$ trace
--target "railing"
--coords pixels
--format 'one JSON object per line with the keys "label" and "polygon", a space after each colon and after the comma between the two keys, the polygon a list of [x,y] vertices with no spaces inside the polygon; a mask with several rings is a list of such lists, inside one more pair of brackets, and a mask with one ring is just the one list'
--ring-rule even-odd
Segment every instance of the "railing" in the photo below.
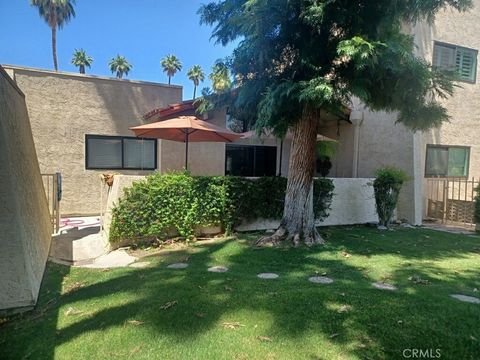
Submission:
{"label": "railing", "polygon": [[476,194],[475,189],[479,186],[480,181],[473,178],[471,180],[464,178],[430,178],[426,180],[425,196],[426,198],[426,216],[431,219],[440,220],[442,224],[449,223],[453,223],[467,227],[473,227],[475,222],[474,220],[475,198]]}
{"label": "railing", "polygon": [[42,174],[42,178],[46,196],[47,198],[50,216],[52,224],[53,233],[58,233],[60,226],[60,205],[62,189],[61,182],[61,173],[55,173],[53,174]]}

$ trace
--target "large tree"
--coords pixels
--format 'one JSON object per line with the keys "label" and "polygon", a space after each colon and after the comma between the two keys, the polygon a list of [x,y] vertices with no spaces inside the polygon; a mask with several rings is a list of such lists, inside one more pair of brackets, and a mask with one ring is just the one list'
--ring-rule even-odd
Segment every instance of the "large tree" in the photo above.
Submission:
{"label": "large tree", "polygon": [[199,86],[200,82],[203,82],[205,78],[205,75],[200,65],[195,65],[191,68],[190,68],[187,74],[188,78],[194,83],[194,87],[193,98],[195,101],[197,87]]}
{"label": "large tree", "polygon": [[131,70],[133,66],[129,63],[125,57],[120,55],[117,55],[117,56],[111,59],[108,65],[112,73],[115,73],[118,79],[122,79],[123,75],[127,75],[127,77],[130,70]]}
{"label": "large tree", "polygon": [[71,63],[75,66],[79,68],[79,72],[84,75],[86,67],[90,68],[93,62],[93,58],[90,56],[86,54],[85,50],[81,49],[77,50],[78,49],[75,49]]}
{"label": "large tree", "polygon": [[316,135],[324,112],[340,113],[353,97],[359,98],[372,110],[398,111],[398,121],[417,131],[439,125],[449,117],[437,98],[452,95],[453,84],[446,76],[436,71],[424,60],[414,55],[414,38],[403,30],[417,21],[433,21],[437,12],[449,6],[459,11],[465,11],[472,5],[469,0],[222,0],[203,5],[199,11],[202,22],[214,26],[213,35],[217,42],[225,45],[234,41],[239,42],[229,62],[236,82],[230,106],[231,112],[248,113],[255,118],[257,129],[270,128],[281,138],[290,127],[294,131],[283,219],[279,228],[272,236],[260,239],[260,243],[291,239],[296,245],[302,240],[308,245],[324,242],[315,229],[313,209],[313,183]]}
{"label": "large tree", "polygon": [[166,72],[166,73],[168,77],[168,83],[170,86],[171,82],[171,78],[175,75],[177,71],[181,71],[182,67],[182,64],[180,60],[174,55],[168,55],[162,59],[160,63],[162,67],[164,72]]}
{"label": "large tree", "polygon": [[73,17],[75,17],[74,4],[75,6],[75,0],[31,0],[31,5],[37,7],[40,15],[45,21],[47,23],[51,30],[52,52],[55,71],[58,71],[56,36],[57,28],[61,29]]}

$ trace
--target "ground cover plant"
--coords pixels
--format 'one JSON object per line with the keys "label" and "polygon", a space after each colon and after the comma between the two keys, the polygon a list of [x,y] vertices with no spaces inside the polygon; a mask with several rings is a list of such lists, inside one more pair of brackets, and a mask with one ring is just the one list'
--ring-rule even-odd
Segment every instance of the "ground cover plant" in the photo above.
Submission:
{"label": "ground cover plant", "polygon": [[[457,235],[425,230],[396,228],[390,232],[364,227],[319,229],[327,242],[325,246],[291,248],[255,248],[250,245],[260,234],[253,234],[166,249],[141,260],[150,262],[150,267],[101,270],[73,268],[49,263],[37,309],[29,314],[8,319],[0,327],[0,359],[156,359],[401,359],[404,349],[440,349],[442,359],[478,359],[480,352],[480,305],[461,302],[450,297],[453,292],[478,297],[480,248],[478,236]],[[309,283],[308,276],[325,275],[335,280],[331,285]],[[397,286],[396,292],[372,288],[371,282],[385,282]],[[262,272],[276,272],[280,278],[273,280],[260,280],[256,275]],[[189,267],[182,270],[167,269],[166,265],[180,261],[189,263]],[[228,266],[227,273],[209,273],[206,268],[215,265]]]}

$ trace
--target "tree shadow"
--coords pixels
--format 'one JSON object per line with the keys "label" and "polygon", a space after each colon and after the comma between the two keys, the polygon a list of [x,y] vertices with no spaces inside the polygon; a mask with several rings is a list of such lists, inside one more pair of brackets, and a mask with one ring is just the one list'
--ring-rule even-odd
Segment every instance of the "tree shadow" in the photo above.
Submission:
{"label": "tree shadow", "polygon": [[[343,241],[336,238],[323,247],[293,249],[265,248],[258,249],[246,245],[247,241],[227,240],[180,250],[167,254],[154,255],[145,259],[153,263],[150,268],[120,270],[107,278],[61,296],[59,302],[63,310],[66,305],[83,312],[67,321],[64,313],[61,326],[55,327],[58,318],[48,319],[48,325],[36,324],[35,329],[41,328],[50,333],[47,349],[35,358],[53,358],[53,349],[76,339],[85,334],[119,327],[124,333],[135,327],[136,323],[167,340],[171,346],[183,346],[228,323],[248,323],[253,313],[261,324],[263,318],[269,318],[267,327],[260,325],[259,333],[276,340],[269,346],[277,350],[285,343],[291,344],[302,341],[314,334],[336,349],[340,349],[344,357],[396,359],[401,357],[404,348],[443,348],[445,358],[462,348],[464,358],[472,358],[476,351],[472,340],[451,334],[450,324],[462,321],[462,329],[472,329],[471,336],[480,339],[478,324],[478,305],[456,303],[447,296],[450,289],[461,291],[478,283],[478,272],[474,269],[456,274],[430,264],[415,264],[411,267],[392,269],[389,280],[400,288],[395,293],[373,289],[370,282],[378,280],[349,258],[335,255],[343,251],[360,256],[357,240]],[[311,284],[306,278],[324,273],[336,280],[331,285]],[[324,349],[313,347],[298,354],[309,353],[312,359],[328,358]],[[189,267],[183,270],[166,269],[167,262],[188,261]],[[260,272],[274,272],[280,275],[279,279],[267,281],[255,277]],[[224,265],[229,267],[228,273],[210,273],[205,270],[212,265]],[[81,307],[83,301],[94,301],[101,305],[98,310]],[[412,274],[429,281],[428,285],[417,284],[408,279]],[[21,346],[22,338],[12,340],[20,356],[25,354]],[[435,256],[447,257],[447,250],[440,250]],[[387,248],[386,256],[393,254],[393,249]],[[461,252],[452,252],[453,256],[462,256]],[[459,329],[458,334],[466,335]]]}

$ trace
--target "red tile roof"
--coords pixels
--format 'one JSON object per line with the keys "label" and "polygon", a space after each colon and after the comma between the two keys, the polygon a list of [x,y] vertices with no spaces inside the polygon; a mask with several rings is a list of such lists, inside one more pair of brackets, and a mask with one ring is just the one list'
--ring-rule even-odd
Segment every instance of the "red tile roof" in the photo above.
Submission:
{"label": "red tile roof", "polygon": [[187,101],[183,101],[182,103],[170,104],[165,108],[158,108],[150,111],[143,116],[144,120],[148,120],[155,116],[160,119],[174,115],[183,112],[190,110],[195,110],[196,106],[194,104],[194,100],[189,100]]}

